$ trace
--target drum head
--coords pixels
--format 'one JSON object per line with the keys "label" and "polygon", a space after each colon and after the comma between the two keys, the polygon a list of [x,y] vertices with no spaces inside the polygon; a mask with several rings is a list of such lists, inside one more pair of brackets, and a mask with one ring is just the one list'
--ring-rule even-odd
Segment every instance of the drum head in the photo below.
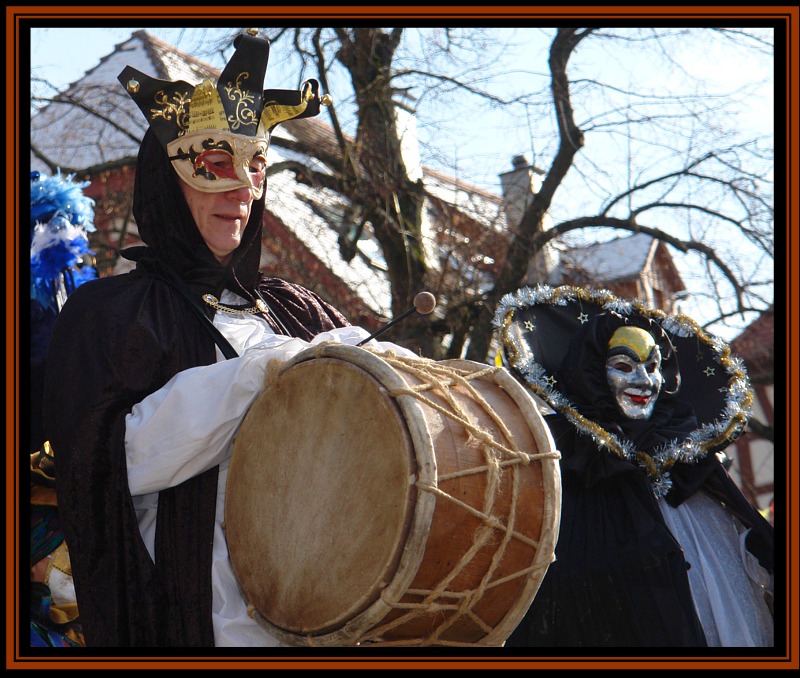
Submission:
{"label": "drum head", "polygon": [[332,632],[377,601],[399,566],[415,503],[416,463],[405,420],[382,384],[361,367],[339,360],[323,358],[292,365],[280,373],[251,407],[236,438],[227,483],[225,527],[233,568],[248,601],[268,624],[293,634],[315,635]]}

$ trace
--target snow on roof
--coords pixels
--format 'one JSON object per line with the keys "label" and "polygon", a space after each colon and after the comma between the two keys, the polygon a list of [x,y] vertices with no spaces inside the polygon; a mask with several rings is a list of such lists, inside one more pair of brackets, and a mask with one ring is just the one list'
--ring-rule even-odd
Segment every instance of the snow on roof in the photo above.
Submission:
{"label": "snow on roof", "polygon": [[[191,84],[197,84],[206,78],[216,79],[220,71],[140,30],[133,33],[129,39],[116,45],[112,53],[102,58],[99,64],[70,86],[60,96],[66,103],[52,102],[40,110],[31,120],[31,133],[32,145],[40,149],[45,156],[54,161],[61,167],[81,170],[91,167],[135,157],[138,151],[138,142],[119,129],[116,125],[143,135],[146,129],[146,121],[125,91],[117,78],[127,65],[153,77],[172,81],[183,80]],[[77,99],[97,112],[97,116],[88,118],[84,109],[70,105],[70,100]],[[31,170],[47,171],[48,167],[31,152]]]}
{"label": "snow on roof", "polygon": [[[267,189],[266,208],[299,238],[304,244],[330,271],[344,282],[371,308],[377,313],[387,317],[391,315],[391,293],[389,281],[385,274],[369,266],[363,259],[356,257],[349,262],[344,261],[339,254],[338,233],[310,207],[312,202],[343,207],[346,203],[340,196],[326,189],[313,188],[297,182],[292,172],[284,171],[269,177]],[[271,146],[268,157],[269,164],[286,159],[291,154],[282,149]]]}
{"label": "snow on roof", "polygon": [[[61,168],[79,170],[135,157],[139,146],[138,142],[116,126],[131,130],[143,136],[147,122],[117,80],[118,76],[127,65],[154,77],[171,80],[183,80],[195,85],[206,77],[216,77],[218,71],[154,38],[144,31],[135,31],[129,39],[115,46],[114,51],[102,59],[99,64],[70,86],[60,96],[64,103],[53,101],[36,113],[31,119],[31,170],[48,171],[47,167],[33,152],[34,146]],[[84,104],[97,112],[97,116],[88,118],[84,109],[70,104],[77,97]]]}
{"label": "snow on roof", "polygon": [[507,228],[506,216],[502,206],[502,199],[498,196],[487,192],[477,187],[455,180],[429,168],[423,168],[424,184],[429,194],[455,207],[464,214],[484,226],[497,232],[505,232]]}
{"label": "snow on roof", "polygon": [[602,243],[596,243],[581,247],[570,248],[561,252],[562,266],[580,270],[593,278],[610,282],[638,275],[644,269],[656,241],[649,235],[639,233],[628,237],[618,238]]}
{"label": "snow on roof", "polygon": [[[158,39],[144,31],[137,31],[131,36],[141,40],[149,55],[152,64],[151,69],[155,66],[155,73],[159,78],[172,81],[181,80],[193,85],[199,84],[203,79],[212,79],[215,83],[221,73],[220,69],[215,68],[204,62]],[[142,72],[151,73],[141,68]]]}

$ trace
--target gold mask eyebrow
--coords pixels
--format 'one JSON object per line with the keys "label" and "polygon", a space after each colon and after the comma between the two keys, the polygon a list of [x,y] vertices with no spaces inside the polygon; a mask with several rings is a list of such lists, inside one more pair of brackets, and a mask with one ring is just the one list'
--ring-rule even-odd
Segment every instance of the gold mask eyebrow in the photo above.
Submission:
{"label": "gold mask eyebrow", "polygon": [[643,329],[636,327],[623,326],[618,328],[614,333],[609,341],[608,348],[609,351],[616,348],[628,348],[638,357],[641,362],[645,362],[650,356],[654,347],[656,346],[655,341],[651,334]]}

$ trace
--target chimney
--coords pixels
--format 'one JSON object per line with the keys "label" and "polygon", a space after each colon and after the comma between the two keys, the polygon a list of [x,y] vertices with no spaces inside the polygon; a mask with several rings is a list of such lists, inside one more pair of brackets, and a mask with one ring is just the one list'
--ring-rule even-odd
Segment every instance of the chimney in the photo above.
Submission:
{"label": "chimney", "polygon": [[500,175],[502,191],[505,205],[505,210],[508,223],[513,227],[519,225],[525,212],[532,202],[534,196],[541,187],[541,176],[544,172],[529,164],[524,155],[516,155],[512,160],[513,169]]}
{"label": "chimney", "polygon": [[[506,217],[509,228],[514,230],[520,224],[526,211],[541,187],[543,171],[530,164],[524,155],[515,155],[512,160],[512,170],[500,175]],[[558,252],[551,241],[543,247],[531,260],[523,282],[527,285],[534,285],[539,283],[560,284],[561,276],[559,265],[560,259]],[[545,231],[553,225],[549,215],[545,215],[542,226]]]}

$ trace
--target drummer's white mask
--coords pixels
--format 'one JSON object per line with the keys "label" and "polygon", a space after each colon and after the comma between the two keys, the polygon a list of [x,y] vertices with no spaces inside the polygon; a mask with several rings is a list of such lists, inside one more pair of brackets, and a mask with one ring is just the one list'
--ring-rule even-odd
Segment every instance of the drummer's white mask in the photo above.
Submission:
{"label": "drummer's white mask", "polygon": [[606,374],[610,389],[620,411],[629,419],[640,420],[648,420],[652,413],[663,383],[663,376],[661,372],[661,351],[651,334],[640,328],[624,326],[617,329],[609,342],[606,363]]}

